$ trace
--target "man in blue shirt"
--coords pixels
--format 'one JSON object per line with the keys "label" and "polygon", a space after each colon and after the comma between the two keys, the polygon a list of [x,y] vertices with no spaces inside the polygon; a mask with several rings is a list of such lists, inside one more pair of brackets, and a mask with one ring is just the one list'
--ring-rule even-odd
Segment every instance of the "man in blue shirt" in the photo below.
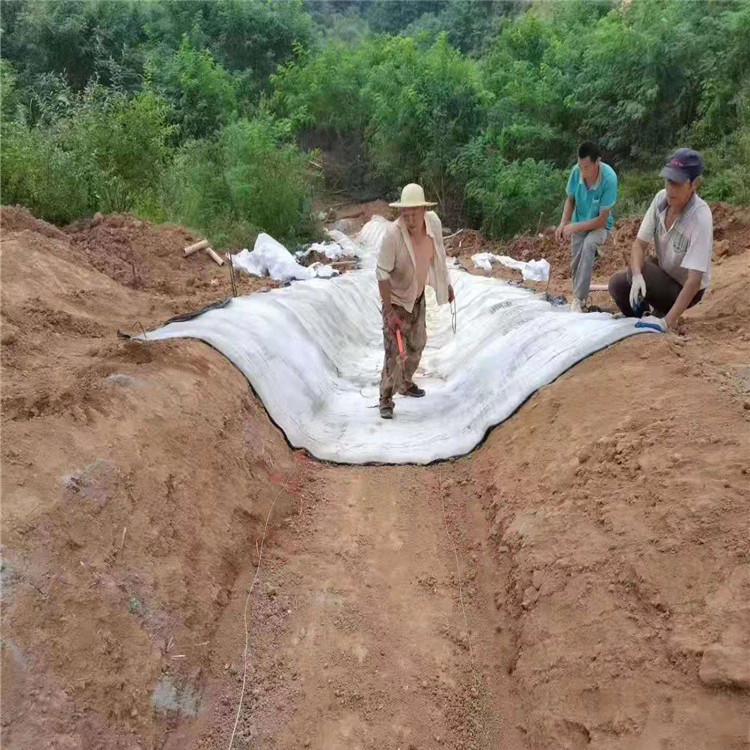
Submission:
{"label": "man in blue shirt", "polygon": [[610,166],[602,162],[598,146],[588,141],[581,144],[578,150],[578,162],[571,172],[566,190],[567,196],[561,220],[555,234],[558,241],[563,242],[570,237],[571,245],[573,284],[573,297],[570,309],[580,313],[589,294],[594,261],[607,239],[614,224],[612,212],[617,197],[617,176]]}

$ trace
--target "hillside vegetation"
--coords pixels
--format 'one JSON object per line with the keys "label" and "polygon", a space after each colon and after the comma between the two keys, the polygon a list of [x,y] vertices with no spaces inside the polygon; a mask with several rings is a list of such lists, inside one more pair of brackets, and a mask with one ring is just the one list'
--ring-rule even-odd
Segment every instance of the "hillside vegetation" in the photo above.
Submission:
{"label": "hillside vegetation", "polygon": [[314,198],[334,193],[362,200],[390,196],[408,181],[421,181],[447,219],[480,228],[494,238],[534,228],[557,214],[578,141],[596,140],[622,179],[617,216],[640,211],[659,185],[658,167],[670,151],[685,144],[704,151],[707,164],[704,198],[750,204],[750,3],[679,0],[541,3],[448,0],[395,3],[382,0],[319,2],[260,0],[81,0],[24,0],[2,5],[2,202],[25,205],[39,217],[61,225],[96,212],[132,212],[154,221],[178,221],[210,236],[217,247],[248,243],[262,229],[290,243],[315,236]]}

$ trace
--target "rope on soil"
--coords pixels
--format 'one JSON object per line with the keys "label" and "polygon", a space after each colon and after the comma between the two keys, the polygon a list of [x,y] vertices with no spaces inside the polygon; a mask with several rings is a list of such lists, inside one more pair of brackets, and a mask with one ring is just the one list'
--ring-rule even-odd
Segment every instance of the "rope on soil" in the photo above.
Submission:
{"label": "rope on soil", "polygon": [[285,492],[297,472],[298,465],[295,461],[293,470],[290,476],[281,488],[275,497],[268,511],[259,547],[258,560],[255,573],[245,601],[244,608],[243,617],[245,636],[245,641],[243,661],[243,675],[241,691],[238,705],[236,717],[228,749],[231,750],[239,721],[246,684],[247,668],[247,658],[249,645],[248,612],[249,601],[258,577],[261,563],[265,539],[271,514],[277,501],[283,492]]}

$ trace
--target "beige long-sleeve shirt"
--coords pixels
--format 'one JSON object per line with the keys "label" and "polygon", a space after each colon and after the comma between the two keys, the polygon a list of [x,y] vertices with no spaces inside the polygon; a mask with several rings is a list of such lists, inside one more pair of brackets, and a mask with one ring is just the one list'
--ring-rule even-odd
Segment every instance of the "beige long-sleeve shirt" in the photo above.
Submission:
{"label": "beige long-sleeve shirt", "polygon": [[[388,229],[385,233],[378,258],[376,274],[378,281],[390,281],[392,302],[411,312],[415,302],[421,291],[416,271],[415,254],[408,230],[399,218]],[[435,212],[429,210],[425,215],[426,230],[434,245],[434,252],[427,276],[427,284],[435,290],[438,305],[447,304],[449,282],[446,259],[446,254],[443,242],[441,221]]]}

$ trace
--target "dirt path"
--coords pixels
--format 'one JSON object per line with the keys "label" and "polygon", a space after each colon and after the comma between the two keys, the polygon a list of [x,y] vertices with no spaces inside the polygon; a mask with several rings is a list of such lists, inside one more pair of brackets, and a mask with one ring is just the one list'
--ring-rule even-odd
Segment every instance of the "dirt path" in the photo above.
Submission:
{"label": "dirt path", "polygon": [[[485,596],[477,576],[485,552],[479,539],[461,538],[458,529],[467,527],[439,485],[440,470],[405,468],[314,468],[315,505],[302,506],[302,515],[273,541],[250,605],[251,667],[235,747],[318,748],[328,750],[363,748],[524,748],[516,724],[507,664],[497,663],[495,655],[502,638],[491,596]],[[244,603],[240,595],[218,630],[216,659],[230,665],[209,702],[222,708],[206,726],[194,727],[188,735],[198,731],[206,747],[228,746],[240,684],[243,640],[237,612]],[[174,735],[167,747],[184,747],[190,736]]]}

